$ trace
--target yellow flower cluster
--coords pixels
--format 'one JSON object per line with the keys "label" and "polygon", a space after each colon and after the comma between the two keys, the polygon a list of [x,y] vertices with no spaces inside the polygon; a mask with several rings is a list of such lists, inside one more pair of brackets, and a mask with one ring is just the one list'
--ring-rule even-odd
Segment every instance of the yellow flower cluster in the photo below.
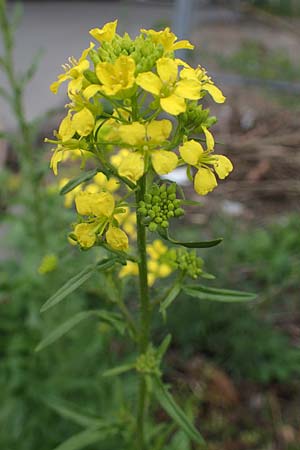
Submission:
{"label": "yellow flower cluster", "polygon": [[[147,253],[149,257],[148,264],[148,282],[149,286],[153,286],[153,285],[157,279],[168,277],[174,270],[166,257],[169,250],[167,246],[165,246],[161,240],[156,240],[147,246]],[[119,274],[121,278],[128,276],[138,276],[138,266],[136,262],[128,261],[126,266],[122,268]]]}
{"label": "yellow flower cluster", "polygon": [[[213,122],[208,110],[202,110],[201,99],[208,93],[216,103],[223,103],[226,98],[201,66],[194,68],[176,57],[174,52],[179,49],[193,49],[193,45],[187,40],[178,41],[175,35],[168,27],[160,31],[141,29],[140,35],[133,39],[126,33],[121,37],[117,32],[117,20],[89,31],[96,42],[83,51],[79,59],[69,58],[69,63],[63,66],[64,71],[50,87],[53,94],[57,92],[62,83],[68,82],[67,92],[70,102],[66,106],[68,110],[52,140],[45,141],[55,144],[51,164],[54,174],[58,174],[58,164],[73,155],[82,159],[82,169],[91,157],[104,173],[108,172],[132,188],[145,173],[165,175],[181,165],[186,165],[189,174],[194,177],[194,187],[198,194],[205,195],[217,186],[216,173],[222,180],[232,171],[232,164],[228,158],[222,155],[214,155],[214,139],[209,128]],[[128,248],[121,238],[119,226],[121,220],[114,208],[107,214],[99,213],[97,204],[109,196],[111,205],[115,202],[110,187],[102,186],[105,190],[105,195],[97,189],[89,188],[83,194],[78,187],[67,195],[66,202],[70,206],[74,197],[81,199],[76,202],[77,208],[80,200],[80,214],[86,217],[85,222],[77,225],[73,234],[82,247],[87,248],[99,242],[99,236],[105,234],[107,242],[113,242],[114,248]],[[194,135],[201,131],[206,142],[205,150]],[[122,243],[116,243],[112,236],[118,234]],[[87,202],[84,210],[83,202]],[[106,225],[103,229],[103,219]]]}

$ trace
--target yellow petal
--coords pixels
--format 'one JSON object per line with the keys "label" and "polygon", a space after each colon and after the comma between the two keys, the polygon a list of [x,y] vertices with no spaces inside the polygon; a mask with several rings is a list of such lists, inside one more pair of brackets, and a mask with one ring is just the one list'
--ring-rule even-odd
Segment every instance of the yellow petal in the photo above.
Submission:
{"label": "yellow petal", "polygon": [[126,125],[121,125],[119,128],[119,134],[123,142],[132,145],[141,145],[144,143],[145,139],[146,131],[145,126],[141,124],[138,122],[133,122],[132,124]]}
{"label": "yellow petal", "polygon": [[62,139],[63,142],[68,140],[72,138],[75,133],[75,131],[72,126],[72,123],[71,116],[68,114],[62,121],[60,124],[59,128],[58,133],[59,138]]}
{"label": "yellow petal", "polygon": [[170,136],[172,129],[172,125],[171,121],[164,119],[163,120],[155,121],[150,122],[148,126],[147,127],[147,138],[153,143],[161,143],[165,141]]}
{"label": "yellow petal", "polygon": [[216,161],[214,164],[214,168],[219,178],[222,179],[226,178],[233,169],[233,167],[232,163],[226,156],[222,155],[214,155],[215,159],[216,157]]}
{"label": "yellow petal", "polygon": [[183,79],[185,80],[180,80],[176,85],[176,87],[174,93],[179,96],[188,99],[192,100],[196,100],[200,98],[200,94],[201,86],[199,82],[195,80],[189,79]]}
{"label": "yellow petal", "polygon": [[85,191],[79,193],[75,198],[75,203],[77,211],[81,215],[91,216],[92,215],[97,217],[102,216],[106,217],[110,217],[114,211],[115,203],[113,196],[109,192],[93,193]]}
{"label": "yellow petal", "polygon": [[181,113],[185,112],[186,108],[186,104],[184,98],[178,96],[174,94],[170,96],[165,98],[161,98],[160,101],[161,108],[168,113],[176,116]]}
{"label": "yellow petal", "polygon": [[194,45],[192,44],[187,40],[183,40],[179,41],[174,44],[173,45],[172,50],[185,49],[194,49]]}
{"label": "yellow petal", "polygon": [[93,85],[90,85],[86,88],[85,88],[83,92],[83,96],[86,100],[90,100],[90,98],[94,97],[97,93],[101,92],[101,86],[96,84],[91,84]]}
{"label": "yellow petal", "polygon": [[200,195],[205,195],[210,192],[217,186],[217,182],[215,176],[211,170],[206,168],[201,167],[196,174],[194,180],[194,187],[196,192]]}
{"label": "yellow petal", "polygon": [[106,240],[109,245],[115,250],[124,251],[128,249],[128,238],[125,232],[120,229],[116,227],[110,226],[107,232],[106,233]]}
{"label": "yellow petal", "polygon": [[58,168],[57,170],[58,163],[62,161],[63,157],[63,151],[55,150],[55,151],[51,158],[50,164],[50,168],[52,168],[54,175],[58,176]]}
{"label": "yellow petal", "polygon": [[139,179],[141,178],[144,173],[144,160],[143,156],[139,153],[135,152],[136,153],[129,153],[128,156],[123,159],[122,160],[118,167],[118,174],[130,180],[135,182]]}
{"label": "yellow petal", "polygon": [[185,162],[190,165],[195,166],[197,165],[204,151],[202,145],[196,141],[195,140],[191,140],[186,142],[181,146],[179,147],[179,151],[181,156],[184,161]]}
{"label": "yellow petal", "polygon": [[146,91],[151,93],[154,95],[159,95],[162,87],[162,83],[159,77],[155,74],[151,72],[146,72],[144,73],[138,74],[136,80],[136,84]]}
{"label": "yellow petal", "polygon": [[153,167],[157,174],[161,175],[166,174],[172,171],[177,167],[178,159],[177,155],[174,153],[170,151],[162,150],[156,150],[152,152],[151,157]]}
{"label": "yellow petal", "polygon": [[85,249],[89,248],[93,246],[96,240],[95,228],[95,224],[82,223],[75,225],[74,233],[80,246]]}
{"label": "yellow petal", "polygon": [[224,103],[226,99],[221,90],[213,84],[207,83],[205,83],[202,87],[202,89],[207,91],[211,96],[216,103]]}
{"label": "yellow petal", "polygon": [[79,112],[74,114],[72,118],[72,125],[74,130],[81,136],[86,136],[90,134],[94,128],[95,120],[93,115],[89,109],[85,107]]}
{"label": "yellow petal", "polygon": [[131,261],[127,261],[126,266],[123,266],[119,273],[119,277],[121,278],[132,275],[133,276],[138,276],[139,271],[137,263]]}
{"label": "yellow petal", "polygon": [[172,269],[171,266],[165,263],[163,263],[159,266],[158,273],[159,277],[163,278],[168,276],[172,273]]}
{"label": "yellow petal", "polygon": [[176,81],[178,72],[178,66],[174,59],[166,58],[160,58],[157,62],[157,71],[160,78],[163,82],[164,83],[173,83]]}
{"label": "yellow petal", "polygon": [[118,21],[116,20],[112,22],[109,22],[103,26],[104,27],[100,29],[98,28],[91,29],[89,32],[94,38],[100,42],[105,42],[105,41],[109,42],[114,38],[116,31]]}
{"label": "yellow petal", "polygon": [[214,138],[211,132],[204,126],[202,126],[202,129],[205,135],[206,139],[207,150],[210,151],[212,151],[214,147]]}

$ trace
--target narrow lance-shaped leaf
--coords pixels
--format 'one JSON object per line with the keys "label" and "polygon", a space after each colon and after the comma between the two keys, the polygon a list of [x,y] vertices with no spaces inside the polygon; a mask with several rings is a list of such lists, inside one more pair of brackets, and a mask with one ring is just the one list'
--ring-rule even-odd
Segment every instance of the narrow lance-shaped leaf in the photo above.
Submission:
{"label": "narrow lance-shaped leaf", "polygon": [[80,312],[61,324],[56,328],[45,338],[39,343],[35,350],[37,352],[52,344],[66,334],[79,323],[88,318],[97,314],[97,311],[86,311]]}
{"label": "narrow lance-shaped leaf", "polygon": [[77,177],[72,179],[64,185],[60,191],[60,194],[63,195],[71,191],[75,188],[82,183],[92,179],[98,172],[97,168],[86,172],[84,172],[79,176]]}
{"label": "narrow lance-shaped leaf", "polygon": [[105,259],[101,261],[94,265],[89,265],[78,274],[73,277],[58,290],[55,294],[51,296],[41,308],[41,313],[56,305],[66,298],[70,294],[80,287],[83,284],[98,270],[102,271],[107,269],[113,266],[117,259],[115,258],[110,258],[109,260]]}
{"label": "narrow lance-shaped leaf", "polygon": [[53,449],[54,450],[80,450],[86,447],[106,438],[107,431],[104,432],[100,430],[89,429],[74,435],[63,443]]}
{"label": "narrow lance-shaped leaf", "polygon": [[201,300],[215,301],[224,302],[244,302],[253,300],[258,296],[254,293],[247,292],[231,290],[225,289],[211,288],[201,285],[187,285],[183,286],[183,290],[187,295],[198,298]]}
{"label": "narrow lance-shaped leaf", "polygon": [[223,241],[223,238],[219,238],[212,240],[209,241],[187,242],[178,241],[170,237],[168,231],[164,229],[160,228],[159,231],[160,236],[165,240],[166,240],[176,245],[180,245],[189,248],[207,248],[215,246],[219,244]]}
{"label": "narrow lance-shaped leaf", "polygon": [[167,294],[162,301],[160,305],[159,311],[161,312],[164,318],[165,318],[166,312],[166,310],[176,298],[179,294],[181,290],[182,286],[181,282],[176,282],[167,293]]}
{"label": "narrow lance-shaped leaf", "polygon": [[68,402],[63,402],[60,400],[52,400],[47,402],[47,406],[48,406],[58,413],[60,416],[65,418],[79,425],[84,427],[95,428],[101,428],[108,425],[104,421],[96,417],[95,417],[73,410],[77,408],[72,404]]}
{"label": "narrow lance-shaped leaf", "polygon": [[152,377],[152,378],[155,397],[162,407],[177,424],[181,428],[182,428],[189,437],[194,441],[199,444],[205,444],[204,440],[201,435],[195,427],[191,422],[183,410],[178,406],[173,397],[169,392],[167,388],[157,376]]}
{"label": "narrow lance-shaped leaf", "polygon": [[107,377],[116,376],[124,373],[134,369],[135,367],[135,363],[129,363],[127,364],[122,365],[112,368],[113,369],[109,369],[102,373],[102,376]]}

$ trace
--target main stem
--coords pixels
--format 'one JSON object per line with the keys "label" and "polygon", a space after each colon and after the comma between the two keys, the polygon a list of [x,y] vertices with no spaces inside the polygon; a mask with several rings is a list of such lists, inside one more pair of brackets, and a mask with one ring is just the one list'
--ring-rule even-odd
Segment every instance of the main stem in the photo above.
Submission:
{"label": "main stem", "polygon": [[[147,274],[146,234],[146,228],[143,224],[139,214],[137,211],[137,243],[139,262],[139,279],[140,301],[140,316],[139,339],[139,353],[142,354],[146,352],[149,343],[150,333],[150,318],[151,314]],[[139,392],[137,418],[137,436],[138,450],[146,450],[144,432],[144,425],[146,413],[147,391],[147,385],[143,375],[141,373],[139,383]],[[142,200],[144,200],[146,189],[146,174],[138,181],[138,188],[136,192],[136,200],[137,204]]]}

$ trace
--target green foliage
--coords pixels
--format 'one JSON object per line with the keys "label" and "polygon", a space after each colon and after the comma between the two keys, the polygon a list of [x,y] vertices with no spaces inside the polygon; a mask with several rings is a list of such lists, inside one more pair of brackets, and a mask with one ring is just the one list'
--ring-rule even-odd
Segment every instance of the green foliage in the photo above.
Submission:
{"label": "green foliage", "polygon": [[[169,315],[169,325],[186,356],[196,352],[204,353],[213,359],[235,377],[266,383],[274,380],[283,381],[292,381],[300,369],[300,351],[290,343],[287,335],[272,325],[272,320],[292,314],[298,310],[298,291],[300,272],[300,217],[295,215],[281,222],[251,231],[247,229],[239,229],[237,224],[227,221],[218,222],[215,226],[225,235],[223,251],[212,253],[206,257],[208,266],[219,268],[218,282],[221,286],[225,279],[231,279],[234,286],[259,292],[259,303],[250,306],[204,302],[182,296],[176,302],[176,307],[170,308]],[[229,241],[229,235],[234,235],[236,239]],[[274,313],[266,314],[265,309]]]}
{"label": "green foliage", "polygon": [[218,63],[223,67],[239,73],[245,76],[270,80],[276,80],[299,81],[299,65],[294,64],[284,50],[278,49],[274,50],[270,50],[264,47],[263,44],[253,40],[245,40],[241,45],[238,51],[230,56],[225,57],[221,55],[218,55]]}

